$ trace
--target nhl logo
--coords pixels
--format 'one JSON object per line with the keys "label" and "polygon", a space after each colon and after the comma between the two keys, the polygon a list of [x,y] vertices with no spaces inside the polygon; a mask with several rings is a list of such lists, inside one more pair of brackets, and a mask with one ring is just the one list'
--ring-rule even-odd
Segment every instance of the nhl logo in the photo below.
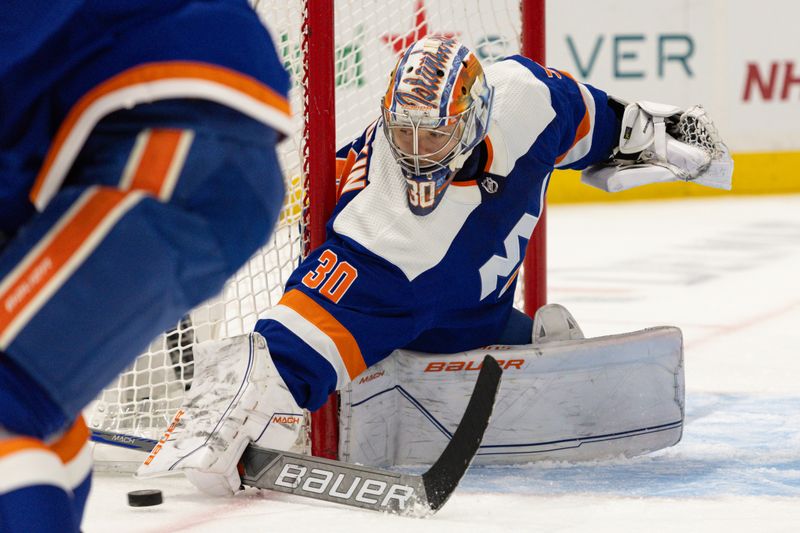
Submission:
{"label": "nhl logo", "polygon": [[485,176],[483,180],[481,181],[481,185],[488,194],[494,194],[498,192],[499,188],[499,183],[495,180],[489,176]]}

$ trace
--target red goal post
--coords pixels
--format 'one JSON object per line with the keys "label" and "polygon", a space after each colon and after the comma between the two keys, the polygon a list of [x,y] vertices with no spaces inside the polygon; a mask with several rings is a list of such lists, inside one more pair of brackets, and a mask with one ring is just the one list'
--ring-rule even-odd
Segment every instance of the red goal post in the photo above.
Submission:
{"label": "red goal post", "polygon": [[[256,254],[225,286],[220,295],[191,311],[175,328],[151,342],[147,350],[85,410],[90,427],[157,439],[181,403],[184,392],[190,387],[193,373],[193,345],[204,340],[230,336],[250,331],[260,315],[279,301],[285,281],[302,257],[325,240],[325,225],[335,204],[335,149],[361,132],[379,113],[378,103],[398,54],[414,40],[433,33],[451,34],[472,48],[484,64],[517,52],[544,63],[544,0],[250,0],[267,27],[294,81],[290,99],[294,113],[294,134],[280,146],[280,156],[286,179],[287,198],[271,242]],[[544,217],[532,238],[521,276],[515,305],[532,311],[545,303],[545,258]],[[326,406],[312,415],[311,440],[313,455],[336,458],[338,447],[337,404],[335,394]]]}
{"label": "red goal post", "polygon": [[[311,200],[309,245],[311,250],[324,242],[324,222],[315,225],[314,220],[325,221],[330,216],[334,203],[329,177],[335,175],[335,161],[332,150],[334,143],[332,132],[336,131],[334,106],[339,99],[334,98],[337,67],[335,61],[343,56],[337,53],[336,21],[334,0],[308,0],[306,14],[308,53],[306,64],[308,69],[307,96],[308,106],[305,111],[308,136],[306,142],[309,172],[306,176],[309,186],[307,190]],[[535,310],[546,302],[546,221],[543,213],[528,249],[521,279],[522,306],[526,311]],[[545,50],[545,0],[520,0],[519,4],[518,49],[513,50],[544,64]],[[333,394],[326,405],[312,414],[311,444],[313,454],[321,457],[338,458],[338,397]],[[413,2],[413,25],[406,35],[397,35],[384,41],[386,45],[408,44],[408,39],[422,37],[428,32],[447,32],[447,18],[430,28],[427,18],[431,4],[441,5],[448,2],[422,1]],[[508,9],[508,3],[484,2],[496,9]],[[457,36],[470,46],[477,45],[468,38]],[[392,65],[380,71],[387,78]],[[394,3],[409,5],[411,1]],[[378,93],[373,99],[377,103]]]}

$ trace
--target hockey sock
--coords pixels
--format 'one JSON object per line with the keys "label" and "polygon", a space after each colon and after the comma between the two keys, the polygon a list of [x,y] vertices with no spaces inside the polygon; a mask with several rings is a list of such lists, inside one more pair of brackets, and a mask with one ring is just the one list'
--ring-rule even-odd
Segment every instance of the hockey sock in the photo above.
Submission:
{"label": "hockey sock", "polygon": [[67,425],[69,420],[44,390],[37,383],[0,351],[0,426],[13,433],[32,436],[42,440],[64,429]]}
{"label": "hockey sock", "polygon": [[80,517],[75,515],[73,494],[68,486],[66,469],[58,455],[47,447],[39,440],[26,437],[15,436],[2,432],[4,436],[0,437],[0,531],[12,533],[78,532]]}
{"label": "hockey sock", "polygon": [[76,527],[79,527],[91,485],[92,461],[91,446],[89,440],[89,431],[82,417],[78,417],[74,424],[57,439],[49,444],[49,449],[56,453],[64,466],[66,471],[68,487],[72,490],[71,502],[76,523]]}

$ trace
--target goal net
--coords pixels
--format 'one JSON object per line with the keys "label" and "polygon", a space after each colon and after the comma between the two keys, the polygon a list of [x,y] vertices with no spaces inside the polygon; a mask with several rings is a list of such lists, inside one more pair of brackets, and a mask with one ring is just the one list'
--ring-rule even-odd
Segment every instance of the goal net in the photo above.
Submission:
{"label": "goal net", "polygon": [[[335,183],[333,150],[356,136],[379,115],[379,102],[399,53],[415,40],[429,34],[451,35],[472,48],[485,65],[521,50],[521,0],[335,0],[250,0],[270,32],[293,82],[290,97],[294,118],[294,132],[279,148],[288,192],[279,222],[269,244],[262,249],[227,283],[219,295],[188,313],[175,327],[151,342],[146,351],[97,398],[85,412],[90,427],[149,438],[159,438],[180,404],[193,376],[193,347],[197,342],[250,332],[257,319],[281,298],[285,281],[307,251],[323,240],[326,212],[332,208]],[[335,447],[336,435],[323,435],[330,430],[330,415],[326,427],[316,422],[312,432],[317,443],[322,438]],[[522,296],[518,290],[518,307],[523,308]],[[526,283],[526,274],[521,274],[521,285]]]}

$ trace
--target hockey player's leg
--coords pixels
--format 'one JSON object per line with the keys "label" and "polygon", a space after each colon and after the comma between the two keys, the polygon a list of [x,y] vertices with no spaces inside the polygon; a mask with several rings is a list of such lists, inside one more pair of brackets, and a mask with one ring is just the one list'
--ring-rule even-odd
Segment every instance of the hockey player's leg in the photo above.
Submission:
{"label": "hockey player's leg", "polygon": [[[17,406],[10,412],[0,408],[0,425],[18,435],[33,435],[42,441],[64,427],[69,416],[79,411],[140,352],[148,340],[175,323],[190,308],[217,292],[225,281],[268,237],[283,200],[283,184],[274,150],[275,132],[265,127],[251,126],[259,134],[247,143],[237,131],[247,131],[248,125],[239,123],[229,137],[208,125],[191,134],[192,142],[181,154],[173,152],[172,165],[163,165],[163,150],[149,150],[161,164],[147,165],[148,158],[131,148],[138,136],[133,130],[129,149],[119,152],[120,138],[126,134],[125,124],[115,123],[106,132],[100,125],[70,174],[69,187],[63,189],[1,250],[0,266],[0,364],[12,378],[0,382],[0,398],[11,397]],[[77,524],[90,485],[86,476],[75,480],[74,498],[68,501]],[[46,514],[48,504],[27,498],[29,513]],[[171,129],[167,137],[184,136]],[[16,429],[34,419],[35,425]],[[19,381],[31,385],[20,390]],[[128,168],[133,174],[126,183]]]}
{"label": "hockey player's leg", "polygon": [[[83,511],[91,482],[91,454],[88,442],[88,430],[81,417],[69,429],[45,440],[31,435],[38,433],[37,412],[28,410],[25,406],[11,397],[10,388],[0,389],[0,437],[0,531],[23,532],[79,531]],[[12,425],[20,426],[20,421],[29,420],[25,427],[11,432],[1,419],[11,420]],[[2,367],[0,373],[8,377],[7,367]],[[36,392],[34,388],[28,391],[28,396]],[[0,380],[1,385],[8,380]],[[10,414],[13,408],[14,419]]]}
{"label": "hockey player's leg", "polygon": [[247,445],[253,442],[274,448],[302,453],[306,451],[303,410],[299,408],[273,364],[264,338],[258,332],[217,341],[202,343],[195,348],[195,375],[186,399],[163,438],[140,468],[137,475],[147,477],[183,471],[192,483],[205,492],[218,495],[230,494],[239,489],[240,481],[237,465]]}
{"label": "hockey player's leg", "polygon": [[68,485],[71,491],[71,501],[76,528],[79,528],[91,486],[92,476],[92,450],[89,440],[89,431],[83,417],[79,416],[72,426],[60,435],[48,440],[48,448],[58,455],[65,469]]}
{"label": "hockey player's leg", "polygon": [[531,343],[533,322],[530,317],[515,308],[512,308],[507,323],[495,344],[514,345],[520,345]]}
{"label": "hockey player's leg", "polygon": [[[107,186],[89,185],[66,188],[4,249],[0,259],[0,297],[5,303],[0,318],[0,350],[45,390],[66,416],[78,412],[142,350],[148,341],[174,324],[190,308],[215,294],[226,280],[268,237],[282,203],[283,185],[273,147],[267,142],[249,145],[197,131],[182,167],[169,197],[155,196],[147,190],[122,190]],[[76,167],[76,181],[90,181],[98,174],[106,175],[102,163],[88,157]]]}
{"label": "hockey player's leg", "polygon": [[79,517],[75,515],[71,491],[68,485],[66,470],[59,458],[53,451],[49,450],[41,440],[10,433],[0,427],[0,530],[4,532],[19,533],[78,532]]}
{"label": "hockey player's leg", "polygon": [[[450,424],[463,410],[467,377],[481,368],[481,360],[488,352],[497,357],[505,376],[484,442],[491,450],[475,459],[478,464],[512,464],[543,460],[586,461],[647,453],[676,444],[681,438],[684,415],[684,378],[682,334],[675,327],[656,327],[638,331],[585,339],[570,312],[555,304],[542,307],[536,316],[539,335],[528,345],[487,347],[448,355],[399,350],[347,386],[342,393],[340,425],[342,429],[340,455],[355,463],[374,466],[432,464],[448,439],[432,420]],[[397,405],[408,405],[408,398],[413,398],[414,407],[398,409]],[[385,420],[393,420],[387,430]]]}
{"label": "hockey player's leg", "polygon": [[71,426],[67,425],[60,409],[40,387],[0,352],[0,531],[78,531],[90,486],[92,464],[88,429],[80,416]]}

